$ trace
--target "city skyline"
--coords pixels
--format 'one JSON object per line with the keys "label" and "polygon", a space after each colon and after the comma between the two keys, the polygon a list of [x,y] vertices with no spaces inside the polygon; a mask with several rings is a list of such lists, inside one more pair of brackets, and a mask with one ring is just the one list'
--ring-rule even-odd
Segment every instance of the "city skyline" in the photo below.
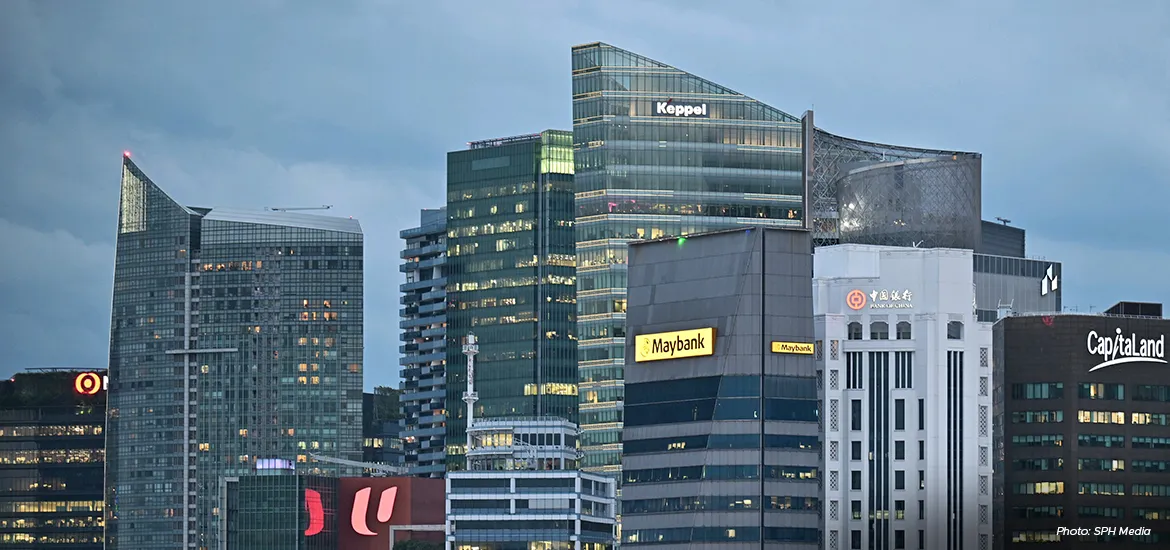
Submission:
{"label": "city skyline", "polygon": [[[571,125],[570,46],[600,40],[670,63],[794,114],[814,107],[819,128],[888,143],[982,152],[984,218],[1001,216],[1028,230],[1028,251],[1064,262],[1065,305],[1101,310],[1119,299],[1170,302],[1170,289],[1156,285],[1170,260],[1153,231],[1138,224],[1119,239],[1102,211],[1153,224],[1170,190],[1157,184],[1170,167],[1159,152],[1170,138],[1170,111],[1157,93],[1170,85],[1164,74],[1150,71],[1170,50],[1157,25],[1170,17],[1165,4],[1129,4],[1125,13],[1085,3],[1045,4],[1023,9],[989,6],[952,13],[847,12],[833,7],[774,9],[755,1],[726,14],[696,2],[629,4],[618,17],[572,5],[544,6],[539,15],[510,2],[489,11],[454,4],[395,8],[352,4],[324,8],[252,5],[233,18],[218,17],[216,6],[114,2],[65,8],[59,4],[14,2],[0,4],[0,26],[19,55],[0,60],[0,115],[10,122],[0,132],[0,151],[14,187],[0,211],[9,261],[0,272],[0,327],[13,343],[0,376],[37,366],[107,367],[119,156],[125,149],[182,204],[251,208],[335,205],[331,214],[360,218],[367,229],[366,387],[398,384],[399,230],[415,226],[419,209],[444,206],[445,154],[472,140]],[[660,12],[703,21],[703,25],[676,27]],[[1111,122],[1086,136],[1082,114]],[[167,40],[194,21],[208,33]],[[396,59],[392,74],[383,51],[418,51]],[[1115,285],[1117,265],[1127,273],[1125,297]],[[249,20],[262,17],[275,23],[259,33]],[[496,35],[508,23],[524,41]],[[1000,24],[993,42],[976,29]],[[779,19],[792,23],[778,34],[770,22]],[[414,25],[424,17],[436,25]]]}

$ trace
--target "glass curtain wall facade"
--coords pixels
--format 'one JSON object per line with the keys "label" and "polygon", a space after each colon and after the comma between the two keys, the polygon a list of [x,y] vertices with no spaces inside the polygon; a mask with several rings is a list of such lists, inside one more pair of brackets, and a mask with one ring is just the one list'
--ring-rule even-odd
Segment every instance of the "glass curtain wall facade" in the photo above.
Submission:
{"label": "glass curtain wall facade", "polygon": [[239,212],[183,207],[171,199],[125,157],[115,276],[110,361],[109,465],[107,469],[107,549],[154,549],[219,548],[225,476],[248,475],[262,457],[293,460],[310,473],[336,472],[336,467],[311,461],[312,452],[355,461],[362,458],[363,234],[356,220],[280,212]]}
{"label": "glass curtain wall facade", "polygon": [[579,372],[584,469],[615,473],[620,470],[628,242],[748,226],[805,227],[807,201],[804,153],[806,140],[805,121],[709,81],[648,58],[602,43],[575,46],[572,51],[578,293]]}
{"label": "glass curtain wall facade", "polygon": [[447,252],[447,403],[458,404],[446,417],[447,470],[464,469],[466,413],[461,397],[466,388],[466,358],[461,351],[468,332],[476,334],[480,350],[476,360],[477,419],[510,416],[556,416],[577,422],[576,295],[572,135],[565,131],[548,130],[539,134],[470,143],[467,150],[448,153]]}
{"label": "glass curtain wall facade", "polygon": [[401,437],[404,447],[405,463],[411,475],[426,477],[441,477],[445,471],[446,373],[446,325],[447,321],[446,278],[446,208],[421,210],[419,227],[400,231],[400,237],[406,242],[401,254],[404,262],[401,268],[407,280],[400,286],[402,307],[400,311],[402,393],[400,397],[404,426]]}
{"label": "glass curtain wall facade", "polygon": [[812,135],[811,200],[815,246],[851,243],[899,246],[943,247],[977,249],[981,247],[981,153],[912,148],[868,142],[842,137],[817,129]]}
{"label": "glass curtain wall facade", "polygon": [[[103,373],[59,372],[16,373],[11,380],[0,381],[0,548],[15,550],[54,548],[65,550],[101,550],[103,546],[103,477],[105,446],[106,391],[100,386]],[[79,376],[85,376],[89,383],[76,390]]]}

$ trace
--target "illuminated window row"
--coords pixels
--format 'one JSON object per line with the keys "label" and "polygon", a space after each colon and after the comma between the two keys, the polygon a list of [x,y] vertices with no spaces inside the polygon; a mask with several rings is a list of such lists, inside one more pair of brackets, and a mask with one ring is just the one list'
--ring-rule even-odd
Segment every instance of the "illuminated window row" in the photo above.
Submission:
{"label": "illuminated window row", "polygon": [[52,437],[75,436],[95,436],[102,435],[104,427],[99,425],[46,425],[42,426],[18,426],[0,427],[0,437]]}
{"label": "illuminated window row", "polygon": [[18,465],[23,464],[61,464],[84,463],[98,463],[104,461],[105,453],[104,449],[84,449],[80,450],[30,450],[0,451],[0,464]]}

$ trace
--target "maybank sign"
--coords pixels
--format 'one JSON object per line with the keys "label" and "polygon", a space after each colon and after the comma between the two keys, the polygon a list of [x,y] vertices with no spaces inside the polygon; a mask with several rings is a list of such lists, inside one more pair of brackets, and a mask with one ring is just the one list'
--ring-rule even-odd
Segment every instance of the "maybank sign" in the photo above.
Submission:
{"label": "maybank sign", "polygon": [[775,341],[771,343],[771,349],[772,353],[790,354],[811,355],[815,352],[814,343],[781,342]]}
{"label": "maybank sign", "polygon": [[709,118],[707,103],[698,104],[688,103],[676,103],[672,100],[655,102],[654,116],[669,116],[689,118]]}
{"label": "maybank sign", "polygon": [[681,331],[640,335],[635,338],[635,362],[643,362],[705,356],[711,356],[714,352],[715,328],[701,328]]}
{"label": "maybank sign", "polygon": [[1103,361],[1091,368],[1089,372],[1120,364],[1142,362],[1166,364],[1165,351],[1165,334],[1155,338],[1140,339],[1134,334],[1126,336],[1119,327],[1113,335],[1100,335],[1095,331],[1090,331],[1087,337],[1087,351]]}

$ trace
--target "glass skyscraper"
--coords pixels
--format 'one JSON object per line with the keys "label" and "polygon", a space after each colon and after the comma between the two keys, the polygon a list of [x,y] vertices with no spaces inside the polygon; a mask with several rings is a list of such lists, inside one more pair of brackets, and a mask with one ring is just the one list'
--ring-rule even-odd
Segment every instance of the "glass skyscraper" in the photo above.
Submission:
{"label": "glass skyscraper", "polygon": [[812,124],[722,86],[645,57],[600,42],[573,47],[572,60],[577,253],[580,418],[585,470],[612,472],[620,470],[628,242],[748,226],[809,227],[806,163],[803,159]]}
{"label": "glass skyscraper", "polygon": [[474,333],[480,345],[476,362],[477,418],[546,415],[577,421],[577,387],[574,206],[572,133],[552,129],[538,134],[474,142],[466,150],[448,153],[447,210],[447,291],[449,308],[447,316],[447,470],[463,470],[466,441],[466,412],[461,397],[466,388],[466,359],[461,350],[467,334]]}
{"label": "glass skyscraper", "polygon": [[312,453],[352,460],[361,460],[363,332],[363,234],[356,220],[286,212],[238,212],[181,206],[155,185],[126,155],[123,164],[111,327],[106,499],[107,549],[154,550],[218,548],[225,477],[252,473],[259,458],[280,458],[294,461],[310,474],[337,469],[311,460]]}

